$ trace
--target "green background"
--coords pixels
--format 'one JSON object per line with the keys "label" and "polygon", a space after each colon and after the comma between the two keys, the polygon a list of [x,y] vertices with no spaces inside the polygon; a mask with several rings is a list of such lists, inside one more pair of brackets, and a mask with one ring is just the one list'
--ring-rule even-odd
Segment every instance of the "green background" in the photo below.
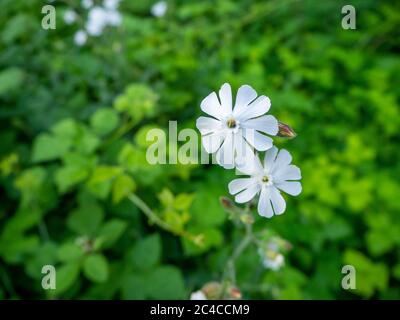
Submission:
{"label": "green background", "polygon": [[[206,282],[220,279],[225,261],[243,233],[228,220],[218,198],[227,194],[227,184],[235,174],[216,165],[149,165],[146,161],[145,133],[150,128],[168,129],[168,120],[177,120],[179,128],[194,128],[196,118],[201,114],[199,103],[205,96],[228,81],[236,91],[241,84],[248,84],[272,99],[271,114],[294,128],[298,135],[295,140],[275,139],[277,145],[293,153],[293,162],[301,168],[303,191],[299,197],[288,197],[285,215],[262,220],[253,209],[257,230],[271,230],[290,242],[294,248],[287,254],[285,267],[276,272],[263,269],[255,248],[247,249],[237,261],[238,286],[244,298],[275,299],[398,299],[400,275],[400,154],[399,149],[400,101],[400,3],[395,1],[350,1],[357,11],[357,30],[343,30],[341,8],[349,1],[232,1],[169,1],[166,17],[156,18],[150,14],[151,1],[122,1],[120,8],[124,21],[119,28],[107,28],[101,37],[90,38],[82,48],[74,45],[73,36],[79,26],[65,24],[62,17],[68,7],[80,7],[77,1],[56,1],[57,29],[44,31],[41,26],[43,1],[1,0],[0,20],[0,299],[34,298],[113,299],[186,299]],[[141,211],[125,197],[131,191],[142,197],[160,218],[176,230],[175,235],[151,223]],[[346,264],[354,265],[357,271],[357,290],[344,291],[341,287],[341,267]],[[44,264],[56,265],[57,290],[43,290],[41,269]],[[205,242],[200,248],[180,235],[183,231],[202,234]]]}

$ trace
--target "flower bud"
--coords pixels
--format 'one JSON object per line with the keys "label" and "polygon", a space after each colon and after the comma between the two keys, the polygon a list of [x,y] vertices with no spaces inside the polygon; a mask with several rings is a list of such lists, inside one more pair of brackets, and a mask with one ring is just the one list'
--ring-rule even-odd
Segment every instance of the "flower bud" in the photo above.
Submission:
{"label": "flower bud", "polygon": [[222,206],[226,209],[229,210],[234,208],[235,206],[232,200],[227,197],[220,197],[220,201]]}
{"label": "flower bud", "polygon": [[193,243],[200,247],[204,245],[204,234],[198,234],[194,236],[190,239],[194,242]]}
{"label": "flower bud", "polygon": [[278,122],[278,126],[279,128],[277,136],[282,137],[289,138],[293,138],[297,136],[297,135],[292,128],[288,125],[279,121]]}
{"label": "flower bud", "polygon": [[203,286],[201,290],[209,300],[219,299],[220,298],[222,293],[222,289],[223,289],[221,284],[217,282],[209,282]]}
{"label": "flower bud", "polygon": [[250,214],[243,214],[240,216],[240,220],[245,224],[253,224],[254,222],[254,217]]}
{"label": "flower bud", "polygon": [[230,298],[237,300],[242,298],[242,294],[240,290],[236,287],[231,287],[229,293]]}

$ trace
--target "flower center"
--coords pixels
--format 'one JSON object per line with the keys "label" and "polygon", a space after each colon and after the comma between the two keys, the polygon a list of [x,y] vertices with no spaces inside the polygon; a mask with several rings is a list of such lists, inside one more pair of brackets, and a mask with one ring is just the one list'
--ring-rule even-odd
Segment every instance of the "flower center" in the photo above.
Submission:
{"label": "flower center", "polygon": [[231,118],[227,120],[227,124],[228,128],[232,128],[230,129],[236,128],[237,124],[235,119]]}
{"label": "flower center", "polygon": [[260,180],[261,180],[261,184],[265,187],[269,187],[269,186],[273,185],[273,177],[270,175],[266,174],[262,176]]}

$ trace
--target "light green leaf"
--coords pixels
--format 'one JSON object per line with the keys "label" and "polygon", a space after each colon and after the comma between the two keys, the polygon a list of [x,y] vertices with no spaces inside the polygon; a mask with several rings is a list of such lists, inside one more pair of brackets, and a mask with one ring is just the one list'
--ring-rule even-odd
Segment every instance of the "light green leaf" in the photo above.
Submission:
{"label": "light green leaf", "polygon": [[58,258],[60,261],[67,262],[77,260],[82,257],[84,253],[81,247],[80,247],[74,243],[66,243],[62,245],[61,245],[58,250]]}
{"label": "light green leaf", "polygon": [[99,254],[95,254],[88,256],[84,261],[83,270],[86,277],[91,281],[100,283],[104,282],[108,279],[109,273],[109,268],[108,263],[106,259],[103,255]]}
{"label": "light green leaf", "polygon": [[72,166],[67,166],[58,169],[55,174],[55,181],[57,185],[59,192],[63,193],[69,190],[73,186],[83,181],[87,178],[89,173],[87,169],[82,167]]}
{"label": "light green leaf", "polygon": [[52,136],[48,134],[44,133],[39,135],[34,141],[33,150],[32,160],[35,162],[47,161],[56,159],[61,157],[67,152],[71,145],[70,140]]}
{"label": "light green leaf", "polygon": [[117,113],[114,109],[104,108],[96,111],[92,116],[90,120],[91,127],[93,128],[94,132],[100,135],[106,135],[114,130],[118,125],[119,121],[119,117]]}
{"label": "light green leaf", "polygon": [[55,270],[57,271],[56,275],[56,290],[51,292],[51,295],[57,295],[57,296],[69,289],[76,281],[78,277],[80,269],[80,266],[79,262],[72,262],[65,264]]}
{"label": "light green leaf", "polygon": [[129,175],[123,174],[116,178],[113,184],[112,191],[113,201],[114,203],[118,203],[120,201],[130,193],[135,191],[136,187],[136,183],[134,181]]}

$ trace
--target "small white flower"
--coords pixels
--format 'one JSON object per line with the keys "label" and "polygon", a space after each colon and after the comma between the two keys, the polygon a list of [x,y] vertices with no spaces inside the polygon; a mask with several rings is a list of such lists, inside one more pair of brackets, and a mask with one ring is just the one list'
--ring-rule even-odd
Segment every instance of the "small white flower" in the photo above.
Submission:
{"label": "small white flower", "polygon": [[120,0],[104,0],[103,4],[106,9],[113,10],[117,9],[119,4]]}
{"label": "small white flower", "polygon": [[98,36],[102,34],[103,30],[107,23],[107,12],[104,8],[96,6],[97,7],[94,7],[89,11],[87,24],[86,25],[87,33],[93,36]]}
{"label": "small white flower", "polygon": [[71,24],[76,21],[77,16],[76,12],[70,9],[69,9],[65,11],[64,16],[64,20],[67,24]]}
{"label": "small white flower", "polygon": [[231,181],[228,186],[230,194],[235,195],[235,201],[238,203],[244,203],[249,201],[259,194],[258,209],[258,213],[262,216],[270,218],[275,214],[278,215],[283,213],[286,208],[286,203],[279,190],[281,190],[291,195],[296,196],[301,192],[302,188],[300,182],[292,180],[297,180],[301,179],[301,174],[300,169],[296,166],[291,164],[292,158],[290,154],[287,150],[283,149],[278,152],[278,148],[274,147],[266,152],[263,166],[257,154],[252,160],[239,167],[238,170],[250,176],[249,178],[242,178]]}
{"label": "small white flower", "polygon": [[238,91],[234,107],[232,109],[232,94],[231,87],[228,83],[224,83],[219,91],[219,101],[215,91],[208,95],[201,103],[201,110],[212,117],[201,117],[197,119],[196,125],[202,135],[202,142],[205,149],[208,153],[216,153],[216,161],[225,168],[232,168],[236,165],[246,162],[254,153],[252,147],[259,151],[264,151],[270,149],[273,144],[272,139],[265,134],[275,136],[278,132],[278,122],[275,117],[266,114],[270,108],[271,103],[269,98],[263,95],[257,98],[257,93],[251,86],[245,85],[241,86]]}
{"label": "small white flower", "polygon": [[200,290],[198,291],[196,291],[191,294],[190,299],[191,300],[207,300],[207,299],[204,293]]}
{"label": "small white flower", "polygon": [[91,0],[82,0],[81,4],[83,8],[88,9],[92,7],[93,5],[93,1]]}
{"label": "small white flower", "polygon": [[114,10],[109,10],[107,13],[107,21],[109,25],[114,26],[118,26],[120,25],[122,21],[122,17],[121,15],[118,11]]}
{"label": "small white flower", "polygon": [[87,40],[87,35],[85,31],[81,30],[80,30],[76,32],[74,36],[74,42],[79,46],[81,46],[85,44]]}
{"label": "small white flower", "polygon": [[154,16],[159,18],[164,16],[165,15],[168,8],[167,2],[165,1],[160,1],[156,3],[151,7],[151,14]]}
{"label": "small white flower", "polygon": [[284,264],[284,257],[281,253],[271,250],[264,250],[260,247],[258,251],[262,259],[263,266],[268,269],[270,269],[276,271],[280,269]]}

